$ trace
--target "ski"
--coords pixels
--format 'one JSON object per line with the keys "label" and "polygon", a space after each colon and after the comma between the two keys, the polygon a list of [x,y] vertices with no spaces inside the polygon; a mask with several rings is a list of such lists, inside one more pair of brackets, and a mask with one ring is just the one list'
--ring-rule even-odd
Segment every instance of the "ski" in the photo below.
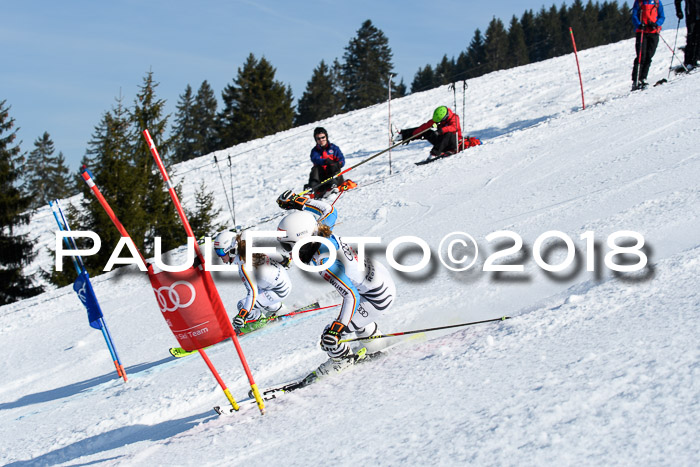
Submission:
{"label": "ski", "polygon": [[[274,387],[267,388],[261,391],[263,398],[267,400],[275,398],[275,394],[281,392],[285,393],[294,391],[305,387],[328,375],[326,374],[320,374],[317,369],[316,369],[300,380],[290,382]],[[362,363],[374,360],[385,355],[382,351],[371,354],[366,354],[366,348],[363,347],[352,356],[352,360],[349,361],[350,364],[342,370],[333,372],[333,374],[337,374],[348,368],[350,368]]]}
{"label": "ski", "polygon": [[[237,336],[240,337],[250,334],[261,329],[265,328],[267,324],[274,322],[279,322],[300,314],[332,307],[334,305],[327,307],[320,307],[319,301],[312,304],[282,315],[275,315],[268,318],[252,321],[246,324],[246,326],[253,325],[246,331],[242,332]],[[198,352],[197,350],[188,351],[180,347],[174,347],[169,349],[169,353],[176,358],[180,358],[188,356]]]}
{"label": "ski", "polygon": [[[268,401],[275,399],[281,394],[294,391],[310,385],[315,382],[331,374],[338,374],[347,369],[352,368],[356,365],[372,361],[385,357],[388,353],[387,351],[398,345],[411,341],[423,339],[426,335],[423,331],[408,338],[397,341],[393,343],[381,350],[372,354],[367,354],[364,346],[354,354],[352,363],[340,371],[334,371],[324,374],[318,374],[318,368],[301,379],[288,382],[261,390],[260,394],[263,400]],[[245,405],[258,403],[250,390],[247,397],[237,402],[241,408]],[[233,408],[226,410],[218,406],[212,407],[218,415],[226,415],[234,412]]]}
{"label": "ski", "polygon": [[[410,341],[421,339],[425,337],[425,333],[423,332],[406,339],[398,340],[379,351],[369,354],[366,353],[367,349],[364,347],[360,348],[353,356],[351,364],[339,371],[335,371],[328,374],[320,374],[317,369],[313,371],[303,378],[298,380],[267,388],[260,391],[265,400],[275,399],[276,394],[291,392],[309,385],[331,374],[337,374],[359,364],[370,362],[384,357],[388,355],[388,351],[394,347]],[[249,392],[249,397],[252,396]]]}
{"label": "ski", "polygon": [[431,158],[426,159],[422,161],[416,162],[414,164],[418,166],[432,163],[433,162],[447,158],[450,155],[444,155],[446,156],[442,156]]}

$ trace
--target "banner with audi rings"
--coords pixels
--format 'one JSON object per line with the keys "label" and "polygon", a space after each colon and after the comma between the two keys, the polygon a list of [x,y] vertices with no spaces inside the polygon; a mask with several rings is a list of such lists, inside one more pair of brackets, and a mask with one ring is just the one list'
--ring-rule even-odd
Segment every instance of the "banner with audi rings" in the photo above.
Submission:
{"label": "banner with audi rings", "polygon": [[203,348],[217,343],[231,336],[231,327],[228,321],[228,316],[209,273],[192,267],[187,270],[179,272],[161,272],[155,273],[152,268],[148,268],[148,274],[160,309],[166,322],[182,348],[189,351]]}

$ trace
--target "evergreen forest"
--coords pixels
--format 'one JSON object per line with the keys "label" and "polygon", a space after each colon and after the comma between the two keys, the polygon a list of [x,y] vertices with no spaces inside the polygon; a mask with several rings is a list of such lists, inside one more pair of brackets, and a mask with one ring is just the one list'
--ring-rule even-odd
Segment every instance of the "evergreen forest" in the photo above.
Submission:
{"label": "evergreen forest", "polygon": [[[403,81],[395,83],[393,56],[388,37],[368,19],[361,24],[340,58],[322,58],[310,74],[306,87],[296,103],[291,88],[278,78],[276,68],[265,58],[250,54],[217,100],[216,92],[205,79],[196,90],[189,84],[178,98],[174,115],[165,114],[165,100],[157,94],[158,83],[150,70],[146,73],[130,106],[120,94],[95,126],[82,161],[83,165],[92,169],[103,193],[142,251],[147,255],[153,252],[153,237],[160,236],[166,251],[184,243],[185,237],[174,208],[140,131],[148,127],[167,166],[295,127],[386,101],[388,95],[399,98],[409,92]],[[69,210],[68,216],[72,229],[99,231],[107,248],[102,248],[103,254],[89,257],[87,263],[90,274],[98,275],[119,238],[109,219],[83,183],[79,173],[69,173],[63,152],[57,151],[48,131],[38,136],[29,152],[23,152],[16,141],[10,103],[2,99],[0,108],[0,182],[3,186],[0,198],[2,255],[0,259],[0,305],[41,292],[32,279],[23,275],[22,269],[34,255],[30,236],[13,236],[14,229],[28,221],[28,213],[48,203],[81,192],[85,195],[80,210]],[[435,56],[436,62],[418,68],[409,87],[413,93],[477,77],[494,71],[523,65],[570,53],[572,49],[570,28],[574,31],[578,50],[620,41],[633,36],[628,5],[611,1],[599,2],[575,0],[572,4],[526,11],[506,22],[494,17],[483,31],[476,29],[471,39],[457,57]],[[197,205],[188,208],[187,215],[197,236],[210,235],[222,226],[214,224],[213,198],[203,184],[197,194]],[[69,267],[62,273],[47,273],[54,284],[63,285],[72,282]]]}

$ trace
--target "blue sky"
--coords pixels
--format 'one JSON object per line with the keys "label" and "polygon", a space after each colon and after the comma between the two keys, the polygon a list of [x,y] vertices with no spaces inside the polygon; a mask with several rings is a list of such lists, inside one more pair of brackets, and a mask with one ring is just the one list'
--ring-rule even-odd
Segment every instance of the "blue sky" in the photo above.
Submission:
{"label": "blue sky", "polygon": [[535,3],[511,0],[494,0],[483,2],[444,0],[440,2],[377,0],[250,1],[244,0],[187,2],[179,0],[157,1],[24,1],[3,3],[0,40],[3,56],[0,72],[0,100],[6,100],[16,124],[23,151],[31,151],[34,141],[46,131],[50,133],[57,150],[63,152],[71,171],[77,170],[95,126],[121,93],[126,105],[130,107],[147,71],[152,70],[159,85],[156,95],[167,100],[167,112],[173,113],[178,99],[189,83],[195,92],[205,79],[211,84],[221,106],[221,90],[236,77],[238,69],[251,51],[258,58],[265,56],[277,70],[276,78],[291,86],[295,100],[300,97],[314,69],[323,58],[328,63],[341,58],[345,48],[364,20],[369,19],[388,37],[396,73],[409,87],[418,68],[427,64],[436,64],[444,54],[455,57],[466,48],[477,27],[484,31],[493,16],[500,18],[507,24],[513,14],[519,17],[525,9],[539,10],[556,2]]}

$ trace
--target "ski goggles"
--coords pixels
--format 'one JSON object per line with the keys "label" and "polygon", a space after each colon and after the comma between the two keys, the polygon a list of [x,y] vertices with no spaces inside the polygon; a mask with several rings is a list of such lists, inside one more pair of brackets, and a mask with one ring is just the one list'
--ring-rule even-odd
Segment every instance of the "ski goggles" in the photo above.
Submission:
{"label": "ski goggles", "polygon": [[223,248],[215,248],[215,252],[219,257],[223,257],[227,255],[229,251]]}

